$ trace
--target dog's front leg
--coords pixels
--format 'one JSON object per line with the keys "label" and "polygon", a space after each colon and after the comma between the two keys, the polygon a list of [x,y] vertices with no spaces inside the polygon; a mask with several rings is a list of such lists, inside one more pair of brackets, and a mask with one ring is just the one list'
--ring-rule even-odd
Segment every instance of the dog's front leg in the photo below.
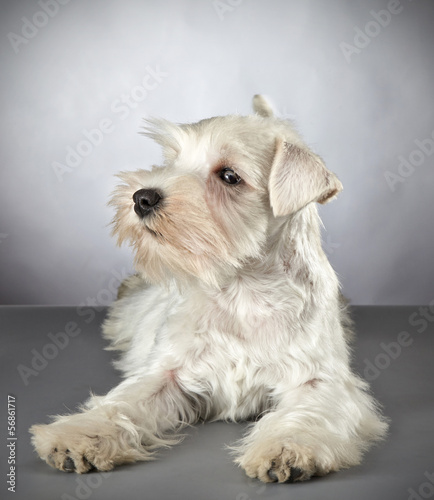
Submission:
{"label": "dog's front leg", "polygon": [[144,377],[129,378],[103,397],[92,397],[86,404],[80,413],[57,417],[55,422],[48,425],[34,425],[30,431],[33,435],[32,441],[40,457],[53,467],[66,471],[87,472],[93,468],[103,471],[111,470],[114,466],[124,463],[152,459],[153,450],[161,446],[167,446],[178,442],[180,438],[171,432],[185,424],[194,422],[198,416],[189,399],[178,384],[175,371],[166,370]]}
{"label": "dog's front leg", "polygon": [[353,375],[344,380],[326,382],[318,379],[313,379],[299,387],[281,393],[275,409],[264,415],[258,422],[253,425],[250,431],[234,449],[237,454],[236,462],[245,470],[248,476],[260,479],[265,482],[286,482],[303,481],[314,475],[321,475],[360,463],[361,455],[369,446],[370,442],[382,439],[387,429],[387,425],[382,417],[378,414],[374,400],[365,391],[365,383]]}

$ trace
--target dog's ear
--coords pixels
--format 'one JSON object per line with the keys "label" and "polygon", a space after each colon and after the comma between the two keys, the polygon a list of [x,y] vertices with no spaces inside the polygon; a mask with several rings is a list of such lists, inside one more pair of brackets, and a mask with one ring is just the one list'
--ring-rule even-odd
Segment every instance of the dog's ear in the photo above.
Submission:
{"label": "dog's ear", "polygon": [[276,140],[276,151],[271,170],[269,181],[269,189],[270,203],[275,217],[289,215],[297,211],[313,201],[323,204],[329,201],[342,190],[342,184],[334,174],[326,168],[321,159],[304,146],[286,143],[281,137]]}
{"label": "dog's ear", "polygon": [[269,103],[266,98],[262,95],[256,94],[258,95],[254,95],[253,100],[253,108],[254,112],[264,117],[272,117],[274,114],[270,104]]}

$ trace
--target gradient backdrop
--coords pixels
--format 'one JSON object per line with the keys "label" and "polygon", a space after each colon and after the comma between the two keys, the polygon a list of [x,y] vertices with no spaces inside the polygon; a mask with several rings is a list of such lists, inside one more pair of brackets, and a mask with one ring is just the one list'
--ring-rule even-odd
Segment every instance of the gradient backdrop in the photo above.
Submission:
{"label": "gradient backdrop", "polygon": [[426,304],[434,300],[434,29],[434,2],[425,0],[358,1],[324,0],[170,0],[156,1],[134,0],[22,0],[1,3],[1,41],[0,304],[40,304],[97,305],[110,303],[121,278],[131,271],[132,255],[128,248],[118,249],[110,235],[109,223],[113,213],[106,205],[118,171],[147,167],[161,160],[159,147],[138,134],[143,116],[160,116],[179,122],[188,122],[218,114],[249,113],[252,94],[263,93],[271,97],[278,115],[294,119],[306,140],[343,182],[344,190],[335,202],[319,209],[326,228],[323,233],[326,251],[343,284],[344,292],[354,304]]}

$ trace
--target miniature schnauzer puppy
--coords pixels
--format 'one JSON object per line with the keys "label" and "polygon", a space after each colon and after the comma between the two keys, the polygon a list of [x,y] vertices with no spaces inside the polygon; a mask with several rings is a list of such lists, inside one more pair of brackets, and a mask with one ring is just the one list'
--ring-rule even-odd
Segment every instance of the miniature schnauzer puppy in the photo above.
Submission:
{"label": "miniature schnauzer puppy", "polygon": [[274,116],[270,106],[262,96],[253,97],[254,114],[249,116],[220,116],[181,126],[159,119],[148,120],[144,133],[163,147],[165,165],[118,175],[123,182],[116,190],[110,203],[117,209],[113,227],[120,243],[127,241],[134,247],[137,273],[123,282],[102,329],[106,338],[121,355],[116,364],[126,379],[103,397],[92,396],[78,414],[57,417],[52,424],[32,426],[33,443],[41,458],[59,470],[85,473],[93,468],[105,472],[120,464],[152,459],[157,448],[179,442],[182,428],[202,420],[253,421],[244,438],[232,447],[236,461],[250,477],[266,482],[295,482],[359,464],[364,452],[387,432],[387,424],[366,384],[350,368],[351,323],[340,293],[338,280],[321,247],[320,224],[316,203],[326,204],[342,190],[341,182],[307,146],[289,123]]}

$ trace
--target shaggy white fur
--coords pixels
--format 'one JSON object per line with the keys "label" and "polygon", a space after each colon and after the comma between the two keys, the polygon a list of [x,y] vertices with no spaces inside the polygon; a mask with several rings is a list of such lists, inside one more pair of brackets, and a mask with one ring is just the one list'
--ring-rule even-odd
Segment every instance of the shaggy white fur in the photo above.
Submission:
{"label": "shaggy white fur", "polygon": [[118,187],[111,202],[116,209],[114,228],[120,243],[127,240],[135,247],[137,274],[127,279],[120,287],[118,300],[112,305],[102,330],[114,349],[122,352],[116,366],[124,372],[125,380],[103,397],[91,397],[79,414],[59,417],[49,425],[32,426],[33,443],[40,456],[55,468],[82,473],[94,468],[105,471],[123,463],[153,458],[155,449],[178,442],[181,428],[201,420],[255,420],[243,440],[233,446],[234,458],[249,476],[265,481],[293,482],[358,464],[371,443],[385,436],[387,425],[365,383],[351,371],[349,347],[350,322],[340,295],[338,280],[321,247],[319,219],[315,202],[326,203],[343,188],[338,179],[306,145],[288,122],[274,118],[270,107],[262,96],[254,96],[254,115],[217,117],[184,126],[161,120],[151,120],[144,132],[162,145],[166,163],[162,167],[120,174],[123,184]]}

